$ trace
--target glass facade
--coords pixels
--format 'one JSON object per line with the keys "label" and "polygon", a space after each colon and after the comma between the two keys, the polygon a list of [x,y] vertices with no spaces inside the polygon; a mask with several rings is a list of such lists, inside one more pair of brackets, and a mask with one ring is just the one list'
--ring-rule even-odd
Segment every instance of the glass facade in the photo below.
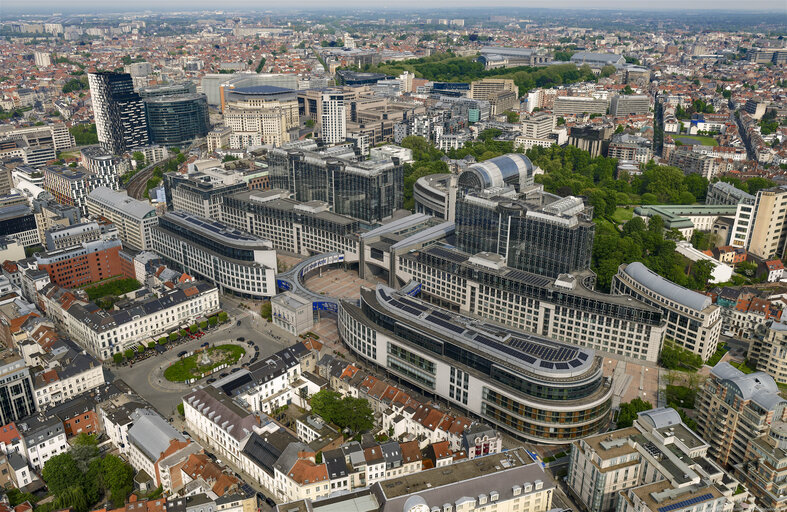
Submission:
{"label": "glass facade", "polygon": [[451,259],[433,250],[427,249],[419,253],[416,258],[425,265],[439,269],[449,274],[454,274],[493,288],[574,310],[615,317],[622,320],[645,323],[649,325],[658,326],[662,321],[662,312],[621,304],[604,300],[603,294],[592,295],[576,293],[570,290],[559,290],[551,288],[551,280],[535,275],[526,275],[520,280],[519,276],[487,270],[466,264],[466,256]]}
{"label": "glass facade", "polygon": [[145,100],[146,114],[151,139],[153,143],[164,144],[179,144],[200,137],[206,136],[210,129],[207,98],[204,94],[181,95],[157,97]]}
{"label": "glass facade", "polygon": [[229,246],[215,239],[196,232],[191,228],[178,222],[174,222],[166,216],[160,216],[158,229],[167,231],[197,245],[202,248],[213,252],[224,257],[241,261],[251,262],[255,261],[254,250]]}
{"label": "glass facade", "polygon": [[403,170],[401,164],[392,162],[380,163],[354,163],[330,157],[326,158],[316,153],[308,153],[297,151],[275,150],[269,153],[269,174],[272,188],[281,188],[290,191],[299,202],[320,201],[330,204],[334,212],[362,220],[368,223],[376,223],[392,215],[395,210],[401,208],[403,199]]}
{"label": "glass facade", "polygon": [[505,258],[509,267],[555,278],[561,274],[585,270],[590,268],[595,227],[593,222],[567,222],[562,219],[551,219],[547,216],[526,216],[527,208],[515,202],[482,201],[471,196],[458,199],[456,207],[456,244],[459,249],[470,254],[475,254],[482,251],[499,254]]}

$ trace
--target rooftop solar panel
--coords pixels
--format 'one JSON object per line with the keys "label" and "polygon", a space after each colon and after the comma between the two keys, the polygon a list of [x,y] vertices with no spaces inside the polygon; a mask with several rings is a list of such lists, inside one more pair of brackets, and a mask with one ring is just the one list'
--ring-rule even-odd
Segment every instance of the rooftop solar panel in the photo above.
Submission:
{"label": "rooftop solar panel", "polygon": [[463,333],[465,330],[465,328],[456,325],[434,316],[435,315],[431,314],[425,318],[426,320],[457,333]]}
{"label": "rooftop solar panel", "polygon": [[713,498],[713,495],[709,493],[699,496],[695,497],[662,507],[660,507],[656,510],[659,512],[670,512],[674,510],[687,507],[707,500]]}
{"label": "rooftop solar panel", "polygon": [[424,312],[428,310],[428,308],[414,301],[402,297],[398,300],[404,304],[418,310],[422,312]]}

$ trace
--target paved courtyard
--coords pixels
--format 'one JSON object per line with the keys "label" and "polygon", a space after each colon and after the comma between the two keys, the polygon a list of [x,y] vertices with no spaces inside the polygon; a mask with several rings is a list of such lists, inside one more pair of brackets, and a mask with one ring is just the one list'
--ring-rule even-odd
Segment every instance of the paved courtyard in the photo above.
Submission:
{"label": "paved courtyard", "polygon": [[657,406],[659,381],[659,368],[649,363],[636,363],[629,360],[617,359],[607,354],[596,352],[604,357],[603,362],[603,372],[605,376],[613,378],[613,388],[614,392],[613,405],[617,407],[618,403],[628,402],[638,397]]}
{"label": "paved courtyard", "polygon": [[372,281],[361,279],[356,270],[347,270],[339,268],[331,268],[320,272],[322,273],[312,275],[305,280],[304,285],[311,291],[331,297],[339,298],[356,299],[360,298],[360,289],[362,286],[373,287],[378,283],[386,284],[381,280],[376,280]]}

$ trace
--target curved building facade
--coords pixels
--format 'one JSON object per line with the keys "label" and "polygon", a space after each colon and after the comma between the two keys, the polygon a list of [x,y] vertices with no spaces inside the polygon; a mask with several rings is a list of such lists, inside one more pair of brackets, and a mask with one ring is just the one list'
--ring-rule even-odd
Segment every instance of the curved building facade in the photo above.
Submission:
{"label": "curved building facade", "polygon": [[536,167],[526,155],[515,153],[511,153],[471,165],[459,175],[459,188],[463,190],[480,190],[490,188],[513,186],[517,191],[534,183],[534,174]]}
{"label": "curved building facade", "polygon": [[558,444],[599,432],[609,422],[612,394],[611,382],[602,375],[601,360],[593,351],[465,317],[402,294],[384,286],[378,286],[376,290],[361,289],[360,306],[347,301],[341,302],[339,313],[339,334],[346,345],[360,357],[383,368],[428,395],[437,396],[519,437],[535,441]]}
{"label": "curved building facade", "polygon": [[450,184],[453,174],[446,173],[424,176],[418,179],[413,186],[413,193],[415,212],[430,215],[440,219],[452,220],[456,197],[455,183],[452,191]]}
{"label": "curved building facade", "polygon": [[621,265],[617,274],[613,277],[611,288],[613,294],[631,296],[645,303],[662,310],[662,315],[666,322],[665,338],[673,340],[680,346],[701,356],[705,362],[716,352],[722,325],[721,310],[710,297],[678,285],[658,275],[640,262]]}
{"label": "curved building facade", "polygon": [[276,294],[276,253],[270,242],[232,228],[222,223],[200,217],[184,212],[177,211],[168,213],[160,217],[158,226],[153,227],[151,231],[151,246],[154,251],[186,272],[200,277],[215,284],[223,292],[229,292],[243,297],[256,298],[270,297]]}
{"label": "curved building facade", "polygon": [[205,95],[196,93],[167,96],[154,96],[145,99],[146,113],[151,140],[155,143],[169,145],[180,144],[197,138],[206,136],[210,129],[207,99]]}

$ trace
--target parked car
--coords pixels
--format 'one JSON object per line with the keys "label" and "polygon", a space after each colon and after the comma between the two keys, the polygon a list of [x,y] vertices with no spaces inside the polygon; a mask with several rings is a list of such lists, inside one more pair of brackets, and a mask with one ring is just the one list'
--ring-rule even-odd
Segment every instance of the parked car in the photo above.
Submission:
{"label": "parked car", "polygon": [[187,351],[183,351],[179,353],[178,354],[179,359],[180,357],[184,357],[187,353]]}
{"label": "parked car", "polygon": [[204,343],[200,346],[203,348],[208,346],[210,344],[207,342]]}
{"label": "parked car", "polygon": [[206,382],[207,384],[211,384],[215,382],[216,382],[217,379],[215,378],[209,378]]}
{"label": "parked car", "polygon": [[224,372],[220,374],[220,377],[223,378],[228,376],[229,374],[226,372]]}
{"label": "parked car", "polygon": [[235,367],[237,368],[233,368],[230,373],[234,373],[240,370],[242,368]]}
{"label": "parked car", "polygon": [[243,342],[245,341],[245,337],[239,337],[238,336],[237,341],[242,342]]}

